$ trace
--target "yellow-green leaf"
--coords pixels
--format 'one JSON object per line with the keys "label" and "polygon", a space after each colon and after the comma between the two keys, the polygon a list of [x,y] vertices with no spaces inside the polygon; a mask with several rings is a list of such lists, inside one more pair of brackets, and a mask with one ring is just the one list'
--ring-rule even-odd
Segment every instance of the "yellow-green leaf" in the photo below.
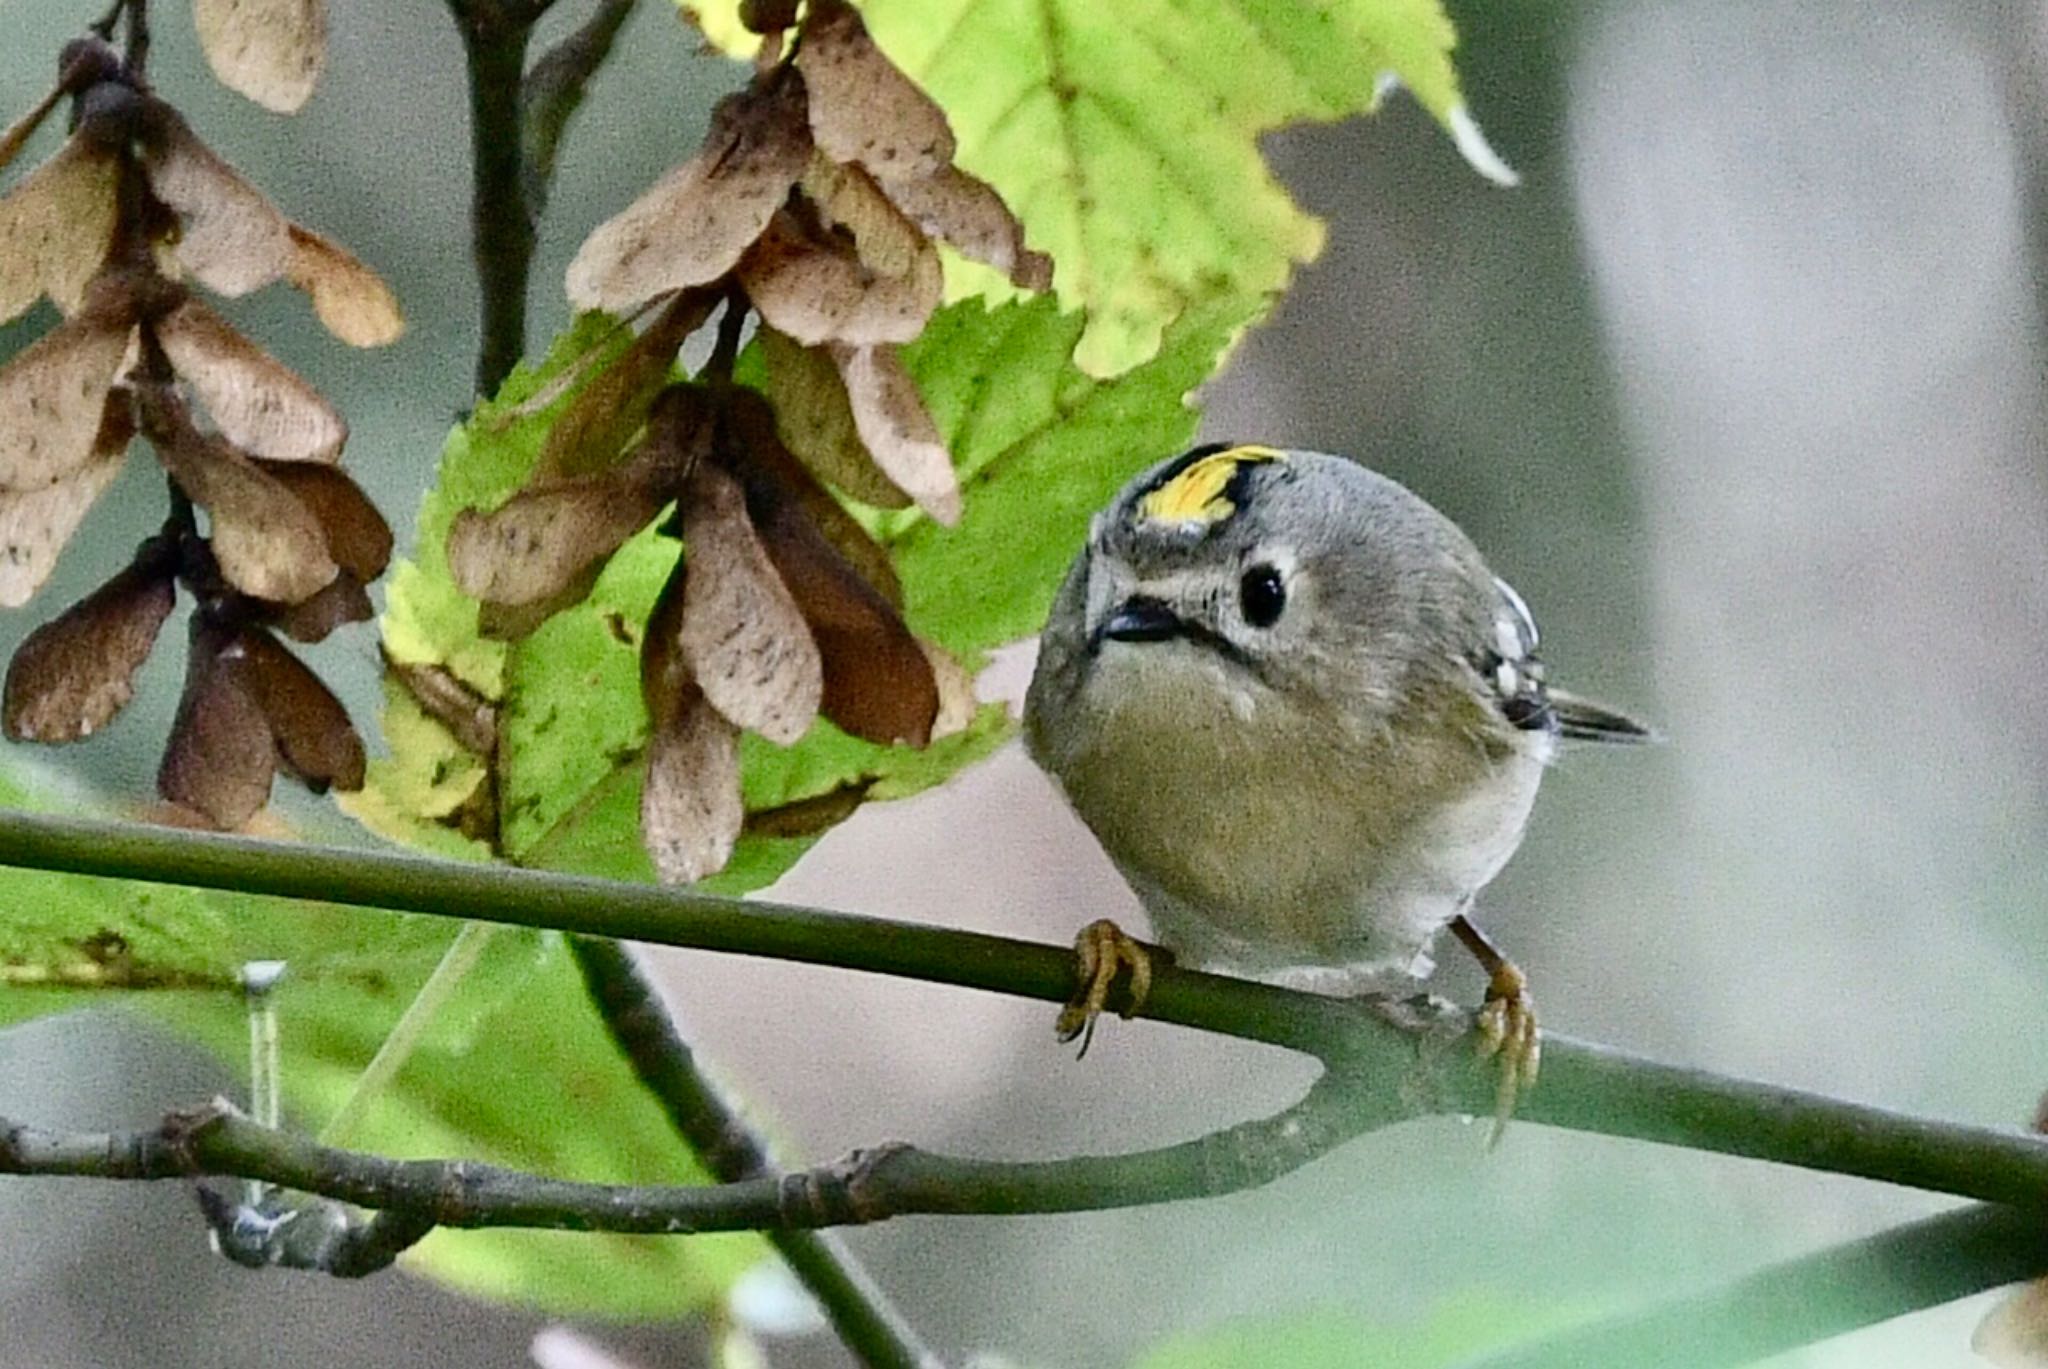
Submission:
{"label": "yellow-green leaf", "polygon": [[[1129,0],[867,0],[860,7],[873,38],[946,110],[958,141],[958,165],[992,183],[1025,225],[1028,244],[1053,256],[1058,297],[1089,316],[1074,359],[1091,375],[1116,375],[1155,354],[1166,325],[1192,304],[1224,292],[1253,297],[1285,288],[1295,266],[1313,260],[1323,244],[1323,224],[1297,206],[1263,160],[1257,140],[1274,128],[1371,112],[1393,82],[1405,87],[1443,124],[1471,163],[1488,178],[1512,184],[1513,172],[1488,148],[1463,99],[1450,57],[1456,36],[1440,0]],[[710,39],[751,58],[756,41],[735,22],[733,0],[684,0]],[[990,271],[970,276],[997,295],[1009,289]]]}

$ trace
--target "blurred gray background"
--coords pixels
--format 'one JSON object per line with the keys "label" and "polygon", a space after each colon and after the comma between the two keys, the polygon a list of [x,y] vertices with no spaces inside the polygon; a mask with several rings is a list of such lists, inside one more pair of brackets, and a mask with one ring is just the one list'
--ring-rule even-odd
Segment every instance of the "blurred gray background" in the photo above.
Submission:
{"label": "blurred gray background", "polygon": [[[1330,248],[1207,396],[1206,434],[1346,450],[1401,478],[1460,521],[1538,612],[1554,677],[1655,718],[1672,742],[1651,753],[1573,755],[1552,776],[1525,849],[1485,899],[1485,922],[1532,974],[1548,1027],[1676,1059],[1942,1116],[2014,1125],[2048,1086],[2043,749],[2048,742],[2048,470],[2042,459],[2043,9],[1970,0],[1815,6],[1784,0],[1629,0],[1568,6],[1458,3],[1463,76],[1483,125],[1526,182],[1513,192],[1485,185],[1415,108],[1271,140],[1281,173],[1330,225]],[[1420,1318],[1455,1292],[1501,1308],[1606,1306],[1705,1283],[1937,1209],[1934,1200],[1863,1183],[1520,1126],[1489,1156],[1481,1129],[1441,1120],[1365,1139],[1266,1190],[1215,1202],[1073,1218],[902,1221],[851,1238],[909,1314],[950,1354],[985,1348],[1030,1365],[1118,1365],[1165,1336],[1246,1316],[1337,1310],[1380,1325]],[[1035,1156],[1163,1143],[1288,1102],[1308,1072],[1285,1055],[1143,1024],[1113,1023],[1077,1065],[1039,1007],[798,967],[664,953],[660,971],[695,1040],[806,1161],[889,1136],[972,1153]],[[321,335],[288,291],[255,296],[229,311],[335,397],[354,425],[349,464],[401,527],[468,387],[474,356],[460,47],[438,5],[336,5],[329,75],[300,118],[264,116],[202,75],[181,6],[160,12],[155,77],[201,132],[294,215],[349,244],[395,283],[413,329],[387,353],[352,354]],[[538,1318],[470,1305],[397,1276],[354,1287],[210,1262],[181,1192],[0,1184],[0,1366],[522,1364]],[[828,838],[778,896],[1050,939],[1136,904],[1015,749],[935,795],[867,811]],[[696,141],[709,100],[736,78],[647,0],[570,138],[535,280],[536,341],[566,318],[559,275],[578,239]],[[49,1122],[136,1123],[221,1081],[215,1066],[117,1023],[68,1019],[0,1037],[0,1109]],[[1983,1298],[1866,1331],[1784,1361],[1812,1366],[1963,1366]],[[158,514],[160,493],[138,466],[94,516],[37,607],[0,626],[0,646],[91,585]],[[146,793],[176,689],[176,652],[160,653],[131,717],[62,762],[121,792]],[[55,0],[0,6],[0,111],[26,107],[89,12]],[[375,697],[372,647],[356,632],[321,655],[363,713]],[[691,1362],[689,1331],[607,1335],[645,1364]],[[775,1365],[843,1362],[818,1339],[770,1347]],[[1442,990],[1475,998],[1479,980],[1450,954]],[[1010,658],[989,683],[1016,690],[1027,666]]]}

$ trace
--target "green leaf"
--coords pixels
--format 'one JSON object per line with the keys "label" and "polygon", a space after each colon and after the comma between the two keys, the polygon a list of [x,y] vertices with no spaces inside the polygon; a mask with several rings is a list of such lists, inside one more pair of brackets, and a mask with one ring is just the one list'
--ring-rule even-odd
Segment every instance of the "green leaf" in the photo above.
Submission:
{"label": "green leaf", "polygon": [[1092,379],[1065,358],[1083,328],[1078,315],[1061,313],[1050,298],[989,308],[974,300],[944,309],[904,354],[961,474],[966,508],[959,525],[948,530],[920,517],[899,517],[891,538],[912,626],[958,653],[969,654],[1037,633],[1059,583],[1085,538],[1088,522],[1137,471],[1190,445],[1199,418],[1185,397],[1210,376],[1237,334],[1265,310],[1266,300],[1227,296],[1208,299],[1176,321],[1153,360],[1110,381]]}
{"label": "green leaf", "polygon": [[[396,1019],[442,957],[460,925],[450,920],[18,869],[0,869],[0,1024],[88,1006],[118,1005],[146,1014],[210,1047],[239,1073],[247,1064],[247,1016],[238,973],[249,960],[284,960],[289,969],[273,997],[280,1018],[285,1092],[295,1121],[316,1130],[338,1107]],[[707,1182],[599,1023],[558,935],[501,929],[408,1063],[346,1144],[393,1155],[472,1157],[592,1182]],[[624,1238],[532,1232],[441,1232],[404,1257],[409,1268],[463,1289],[568,1315],[675,1316],[719,1296],[764,1249],[756,1237]],[[26,769],[11,755],[0,761],[0,806],[36,808]]]}
{"label": "green leaf", "polygon": [[[434,1022],[394,1084],[343,1142],[349,1146],[402,1157],[466,1157],[592,1182],[702,1184],[709,1178],[677,1141],[668,1119],[625,1064],[590,1005],[560,936],[502,928]],[[555,1232],[441,1230],[402,1257],[404,1267],[472,1293],[568,1315],[650,1318],[679,1315],[720,1296],[766,1249],[756,1236],[624,1237]],[[413,958],[374,1003],[338,985],[304,983],[289,975],[276,994],[288,1092],[299,1120],[316,1129],[339,1105],[430,967]],[[232,1061],[246,1056],[246,1025],[238,1002],[182,1005],[169,1018]],[[445,919],[389,919],[433,923],[434,940],[444,948],[457,926]]]}
{"label": "green leaf", "polygon": [[[573,384],[544,407],[531,403],[593,348],[617,346],[608,320],[588,314],[560,339],[540,367],[517,371],[500,395],[452,433],[443,451],[439,481],[421,508],[419,552],[397,568],[385,622],[387,649],[402,662],[446,668],[498,706],[500,838],[506,856],[523,863],[644,882],[653,876],[638,835],[647,723],[639,694],[638,657],[646,619],[677,558],[677,545],[650,525],[612,557],[584,602],[554,616],[529,637],[510,646],[480,637],[475,603],[455,588],[442,550],[448,527],[464,503],[491,508],[520,486],[538,457],[550,424],[574,396]],[[705,887],[736,893],[760,888],[780,877],[843,809],[819,804],[811,829],[793,832],[786,807],[840,791],[858,799],[900,797],[932,785],[996,748],[1011,730],[1002,709],[990,706],[962,733],[921,750],[858,743],[822,721],[797,745],[782,749],[750,736],[744,748],[746,803],[770,829],[744,834],[728,867]],[[450,854],[480,856],[483,849],[448,829],[452,817],[486,779],[484,768],[399,690],[391,690],[383,719],[392,756],[373,764],[363,793],[343,798],[345,809],[383,836]],[[941,390],[966,401],[959,364],[1005,364],[1019,376],[1061,377],[1073,328],[1017,332],[977,304],[947,312],[959,316],[938,334],[958,344],[959,358],[931,351]],[[1041,405],[1017,415],[1025,425],[1053,421]],[[1177,391],[1163,401],[1176,423],[1185,417]],[[976,448],[982,465],[1001,454]]]}
{"label": "green leaf", "polygon": [[[1471,164],[1493,179],[1512,184],[1515,175],[1489,149],[1463,101],[1451,59],[1456,34],[1439,0],[1142,0],[1113,5],[1094,0],[864,0],[862,12],[877,43],[946,110],[958,140],[958,163],[993,184],[1025,225],[1030,245],[1053,256],[1058,297],[1089,317],[1075,359],[1092,375],[1113,375],[1154,355],[1171,320],[1213,294],[1256,296],[1283,290],[1297,264],[1313,261],[1323,245],[1323,224],[1300,209],[1272,174],[1257,145],[1263,133],[1305,121],[1332,121],[1376,109],[1386,76],[1397,80],[1450,131]],[[734,0],[684,0],[711,38],[750,58],[758,41],[737,26]],[[1002,292],[993,273],[976,272],[973,283]]]}

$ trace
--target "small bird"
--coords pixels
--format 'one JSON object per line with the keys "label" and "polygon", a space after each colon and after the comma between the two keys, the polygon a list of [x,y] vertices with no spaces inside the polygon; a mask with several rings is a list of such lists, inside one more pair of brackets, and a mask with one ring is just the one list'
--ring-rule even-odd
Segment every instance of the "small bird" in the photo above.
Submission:
{"label": "small bird", "polygon": [[[1527,979],[1469,919],[1470,904],[1519,846],[1541,776],[1564,740],[1641,743],[1654,735],[1640,722],[1549,686],[1536,656],[1538,631],[1521,597],[1493,574],[1460,528],[1403,486],[1339,455],[1259,446],[1201,446],[1139,475],[1095,521],[1052,607],[1025,706],[1026,745],[1108,852],[1147,909],[1157,941],[1176,961],[1328,994],[1383,992],[1428,976],[1438,933],[1448,925],[1490,977],[1478,1025],[1481,1052],[1500,1058],[1500,1120],[1537,1075],[1541,1041]],[[1076,938],[1081,984],[1058,1022],[1062,1040],[1088,1032],[1126,971],[1129,1007],[1141,1003],[1152,973],[1149,950],[1105,919]]]}

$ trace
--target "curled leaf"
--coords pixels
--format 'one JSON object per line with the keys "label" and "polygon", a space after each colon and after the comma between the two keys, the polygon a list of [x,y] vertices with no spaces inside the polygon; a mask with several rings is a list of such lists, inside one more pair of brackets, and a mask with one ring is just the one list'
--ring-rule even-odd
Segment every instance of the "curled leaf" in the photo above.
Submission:
{"label": "curled leaf", "polygon": [[943,441],[910,376],[892,347],[835,348],[832,353],[846,388],[856,428],[879,468],[933,518],[947,526],[959,520],[961,499],[957,476]]}
{"label": "curled leaf", "polygon": [[692,680],[680,644],[684,589],[673,576],[652,611],[642,656],[641,684],[650,730],[641,812],[642,840],[663,883],[690,883],[723,869],[744,823],[737,727],[716,709]]}
{"label": "curled leaf", "polygon": [[174,252],[179,263],[210,288],[228,297],[238,296],[282,278],[288,269],[293,251],[288,221],[262,193],[203,143],[174,109],[153,97],[145,101],[142,142],[144,166],[152,191],[180,217],[181,233]]}
{"label": "curled leaf", "polygon": [[125,421],[127,404],[118,398],[107,404],[107,416],[86,464],[53,484],[37,490],[19,491],[0,490],[0,606],[17,607],[27,602],[47,579],[59,555],[93,505],[122,470],[132,429]]}
{"label": "curled leaf", "polygon": [[189,298],[151,326],[179,376],[189,382],[224,439],[249,455],[281,461],[335,462],[348,435],[345,421],[314,387],[240,333],[204,303]]}
{"label": "curled leaf", "polygon": [[258,460],[257,466],[284,486],[309,511],[321,527],[329,554],[341,569],[361,585],[377,579],[388,564],[393,545],[392,530],[354,481],[337,467],[298,462]]}
{"label": "curled leaf", "polygon": [[316,85],[324,65],[327,33],[324,0],[193,0],[193,22],[208,64],[221,83],[273,112],[292,113],[302,107]]}
{"label": "curled leaf", "polygon": [[77,308],[86,284],[105,260],[113,234],[116,163],[111,154],[80,135],[74,135],[54,154],[0,198],[0,323],[16,318],[46,293],[67,314]]}
{"label": "curled leaf", "polygon": [[331,334],[350,345],[362,348],[385,346],[397,340],[405,331],[405,321],[397,299],[382,278],[339,244],[295,223],[287,225],[289,248],[286,273],[291,283],[309,296],[318,318]]}
{"label": "curled leaf", "polygon": [[456,515],[448,536],[446,551],[451,575],[464,593],[488,603],[517,606],[547,603],[574,585],[589,590],[584,576],[655,518],[670,498],[669,487],[637,463],[594,474],[544,482],[518,492],[488,515],[465,509]]}
{"label": "curled leaf", "polygon": [[738,277],[764,320],[801,343],[839,342],[856,345],[909,341],[919,336],[943,294],[943,272],[935,250],[921,238],[921,251],[905,274],[881,274],[865,263],[856,248],[836,235],[808,230],[794,214],[781,211],[738,264]]}
{"label": "curled leaf", "polygon": [[70,478],[92,461],[110,390],[128,352],[131,324],[121,313],[89,308],[51,329],[0,369],[0,487],[21,492],[45,489]]}
{"label": "curled leaf", "polygon": [[[758,500],[795,501],[809,522],[857,574],[893,605],[901,604],[902,589],[888,552],[784,446],[776,430],[781,411],[771,411],[767,402],[747,391],[735,391],[728,399],[727,414],[751,511]],[[907,498],[898,494],[896,503],[907,504]]]}
{"label": "curled leaf", "polygon": [[443,666],[407,663],[393,658],[387,650],[384,657],[386,676],[429,717],[446,729],[464,749],[477,756],[491,757],[499,744],[498,706]]}
{"label": "curled leaf", "polygon": [[789,451],[813,474],[861,502],[880,508],[902,508],[910,503],[909,497],[883,474],[859,437],[842,378],[831,356],[823,349],[804,346],[777,330],[763,324],[755,334],[765,368],[764,391],[773,405],[775,426]]}
{"label": "curled leaf", "polygon": [[133,697],[133,677],[147,659],[176,599],[173,582],[165,567],[150,565],[140,556],[100,588],[30,634],[17,649],[7,671],[1,716],[10,739],[49,743],[71,742],[88,737],[111,721]]}
{"label": "curled leaf", "polygon": [[135,387],[139,415],[164,467],[189,498],[206,509],[211,518],[210,543],[223,575],[236,588],[251,596],[284,604],[303,602],[332,582],[339,570],[327,549],[323,529],[310,510],[279,481],[221,440],[199,433],[181,405],[162,385],[142,384]]}
{"label": "curled leaf", "polygon": [[796,604],[822,662],[821,711],[847,733],[881,744],[906,743],[922,747],[930,738],[940,701],[931,663],[892,605],[830,546],[794,498],[784,497],[771,481],[758,476],[748,481],[747,512],[779,580]]}
{"label": "curled leaf", "polygon": [[247,823],[267,802],[277,756],[268,719],[243,680],[239,635],[200,614],[193,615],[184,690],[158,774],[158,792],[167,800],[198,812],[219,829],[235,830]]}
{"label": "curled leaf", "polygon": [[729,271],[769,222],[808,163],[810,148],[797,82],[788,82],[767,93],[746,92],[726,98],[714,113],[711,130],[698,154],[666,174],[629,207],[591,232],[567,270],[566,293],[579,307],[624,312],[659,293],[709,283]]}
{"label": "curled leaf", "polygon": [[331,787],[350,792],[362,788],[366,761],[364,747],[340,702],[305,664],[262,629],[248,629],[237,635],[234,649],[240,652],[238,668],[243,686],[262,710],[284,766],[317,794]]}
{"label": "curled leaf", "polygon": [[1052,287],[1052,261],[1047,255],[1025,247],[1023,227],[991,185],[949,164],[927,177],[885,182],[879,187],[905,216],[926,234],[945,241],[965,256],[1001,271],[1019,288],[1042,292]]}
{"label": "curled leaf", "polygon": [[858,163],[878,177],[892,179],[927,176],[953,160],[956,145],[943,111],[874,44],[857,12],[842,0],[813,0],[796,60],[808,88],[810,128],[818,146],[836,161]]}
{"label": "curled leaf", "polygon": [[801,738],[818,713],[823,685],[820,652],[800,611],[752,527],[739,486],[726,472],[705,464],[694,473],[682,505],[685,559],[678,644],[691,676],[717,710],[737,724],[785,746]]}

